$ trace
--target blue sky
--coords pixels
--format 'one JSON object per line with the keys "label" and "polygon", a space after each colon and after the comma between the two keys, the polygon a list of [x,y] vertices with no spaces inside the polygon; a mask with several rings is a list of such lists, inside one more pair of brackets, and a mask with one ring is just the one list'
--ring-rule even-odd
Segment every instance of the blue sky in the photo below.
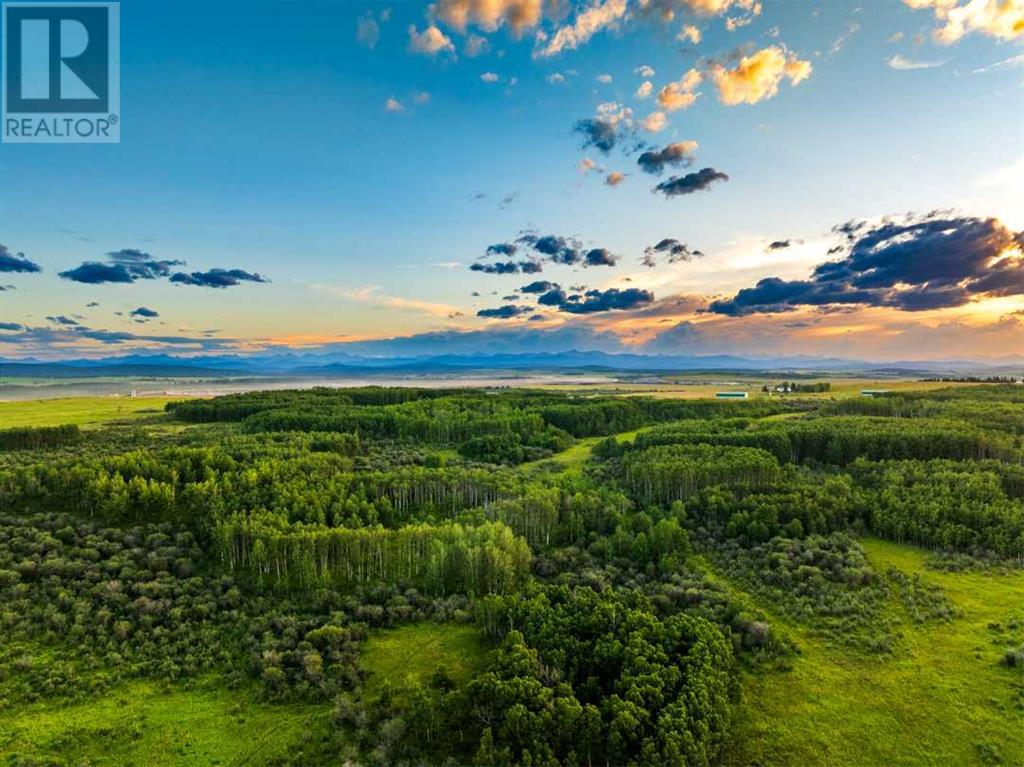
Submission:
{"label": "blue sky", "polygon": [[[443,331],[536,332],[605,348],[689,352],[876,354],[881,358],[1022,354],[1021,291],[968,289],[962,297],[908,312],[892,292],[865,302],[771,304],[727,316],[707,309],[768,277],[801,282],[832,255],[834,224],[857,220],[949,209],[948,221],[997,218],[1003,234],[1024,230],[1021,31],[1004,18],[984,15],[957,29],[927,1],[874,3],[669,0],[674,16],[667,22],[641,0],[542,4],[540,18],[516,39],[508,23],[459,26],[423,3],[263,2],[124,3],[121,10],[122,139],[117,145],[0,145],[0,243],[41,267],[40,273],[0,273],[0,323],[22,327],[0,333],[3,356],[75,356],[139,351],[253,350],[271,345],[306,346]],[[123,249],[188,263],[172,270],[240,269],[268,280],[217,289],[157,279],[87,285],[58,275]],[[617,257],[616,266],[584,268],[545,262],[542,275],[494,275],[469,270],[491,244],[514,241],[523,230],[574,238],[581,253],[604,247]],[[726,104],[714,70],[733,78],[741,61],[768,49],[810,70],[794,84],[785,77],[752,103]],[[533,298],[512,292],[534,279],[550,280],[584,301],[584,291],[637,290],[641,300],[622,309],[580,312],[563,303],[537,310]],[[596,116],[632,110],[623,138],[609,155],[582,144],[577,122]],[[653,177],[637,167],[638,150],[696,141],[693,162]],[[574,49],[539,57],[550,39],[588,13],[612,15],[625,10]],[[657,183],[704,168],[729,175],[704,191],[671,197],[651,191]],[[702,75],[692,105],[671,112],[657,106],[657,91],[693,69]],[[639,265],[644,249],[667,237],[688,244],[704,257],[649,268]],[[410,37],[432,27],[455,50],[416,52]],[[1003,271],[1024,269],[1004,235],[979,269],[1008,256]],[[478,310],[526,307],[510,319],[479,317]],[[643,120],[660,110],[667,127],[648,132]],[[140,306],[160,315],[141,323],[127,315]],[[700,30],[699,44],[676,39],[686,26]],[[486,39],[486,52],[469,55],[470,38]],[[635,95],[645,79],[653,84],[651,97]],[[611,172],[626,174],[615,187],[605,182]],[[934,292],[939,280],[910,286]],[[979,274],[957,275],[961,289]],[[77,328],[121,333],[116,339]]]}

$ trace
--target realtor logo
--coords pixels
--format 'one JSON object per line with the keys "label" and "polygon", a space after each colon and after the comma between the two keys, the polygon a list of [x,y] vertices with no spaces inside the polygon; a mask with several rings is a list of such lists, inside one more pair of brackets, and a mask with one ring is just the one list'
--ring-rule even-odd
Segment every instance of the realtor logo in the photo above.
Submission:
{"label": "realtor logo", "polygon": [[52,2],[2,2],[2,139],[4,143],[114,143],[120,140],[120,99],[119,2],[56,3]]}

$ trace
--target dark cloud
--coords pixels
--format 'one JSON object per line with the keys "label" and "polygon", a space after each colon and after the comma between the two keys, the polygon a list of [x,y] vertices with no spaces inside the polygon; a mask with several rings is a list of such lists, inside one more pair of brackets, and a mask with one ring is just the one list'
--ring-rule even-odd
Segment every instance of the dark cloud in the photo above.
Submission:
{"label": "dark cloud", "polygon": [[158,317],[160,316],[157,311],[144,307],[138,307],[130,312],[129,316],[149,319]]}
{"label": "dark cloud", "polygon": [[570,296],[568,301],[558,308],[562,311],[577,314],[585,314],[617,310],[629,310],[649,304],[655,299],[652,292],[636,288],[630,288],[622,290],[613,288],[604,291],[598,290],[590,290],[583,294],[582,300],[579,296]]}
{"label": "dark cloud", "polygon": [[567,265],[574,265],[579,263],[583,257],[580,242],[574,239],[553,235],[546,235],[534,238],[531,244],[532,248],[539,253],[546,256],[555,263]]}
{"label": "dark cloud", "polygon": [[586,266],[615,266],[618,260],[618,256],[614,255],[607,248],[596,248],[588,251],[584,262]]}
{"label": "dark cloud", "polygon": [[535,274],[543,271],[542,265],[539,261],[532,259],[520,262],[520,266],[523,274]]}
{"label": "dark cloud", "polygon": [[546,292],[558,286],[554,283],[544,280],[532,282],[520,288],[520,292],[527,294],[538,294]]}
{"label": "dark cloud", "polygon": [[563,289],[556,287],[541,295],[538,299],[538,304],[546,306],[560,306],[564,304],[568,301],[568,296]]}
{"label": "dark cloud", "polygon": [[622,135],[617,123],[607,119],[598,117],[584,119],[577,122],[574,127],[574,131],[582,137],[581,147],[585,148],[592,147],[607,155],[616,146]]}
{"label": "dark cloud", "polygon": [[0,273],[38,273],[42,271],[41,267],[37,264],[27,259],[24,253],[13,254],[5,245],[0,244]]}
{"label": "dark cloud", "polygon": [[21,324],[15,323],[0,322],[0,330],[7,331],[19,331],[25,328]]}
{"label": "dark cloud", "polygon": [[177,260],[158,260],[149,254],[137,249],[123,249],[105,254],[111,264],[123,265],[134,278],[141,279],[155,279],[159,277],[166,277],[170,275],[172,267],[185,265],[183,261]]}
{"label": "dark cloud", "polygon": [[701,191],[709,190],[711,185],[716,181],[729,181],[728,175],[713,168],[708,167],[681,177],[672,177],[658,184],[653,191],[662,193],[667,197],[686,195]]}
{"label": "dark cloud", "polygon": [[683,142],[678,142],[666,146],[660,149],[654,149],[643,152],[637,159],[637,163],[644,172],[654,175],[660,175],[666,167],[689,167],[693,162],[692,150],[695,144]]}
{"label": "dark cloud", "polygon": [[15,286],[10,284],[0,284],[0,292],[7,291],[16,290]]}
{"label": "dark cloud", "polygon": [[477,316],[484,318],[511,319],[531,312],[532,311],[529,307],[509,304],[497,308],[489,309],[482,309],[477,312]]}
{"label": "dark cloud", "polygon": [[593,289],[580,294],[568,294],[561,288],[556,287],[538,297],[538,305],[555,307],[562,311],[575,314],[585,314],[617,310],[634,309],[651,303],[655,298],[650,291],[633,288],[622,290],[613,288],[604,291]]}
{"label": "dark cloud", "polygon": [[498,243],[488,246],[486,253],[488,255],[513,256],[518,251],[518,246],[514,243]]}
{"label": "dark cloud", "polygon": [[544,316],[541,314],[532,314],[528,319],[528,321],[540,321],[544,320]]}
{"label": "dark cloud", "polygon": [[222,269],[217,268],[202,272],[193,272],[189,273],[177,272],[170,277],[171,283],[214,288],[225,288],[239,285],[243,282],[269,283],[268,279],[256,273],[250,273],[241,269]]}
{"label": "dark cloud", "polygon": [[136,279],[123,264],[106,264],[98,262],[85,262],[79,266],[59,273],[61,278],[86,284],[121,283],[132,283]]}
{"label": "dark cloud", "polygon": [[50,322],[56,324],[68,326],[77,326],[80,324],[75,320],[63,315],[58,315],[54,316],[47,316],[46,319]]}
{"label": "dark cloud", "polygon": [[673,238],[664,238],[654,245],[645,248],[642,264],[650,268],[656,267],[658,256],[664,256],[667,263],[687,262],[704,256],[702,251],[690,248],[690,246]]}
{"label": "dark cloud", "polygon": [[777,240],[770,243],[767,247],[767,251],[774,251],[787,249],[795,243],[800,245],[802,241],[796,240],[786,239],[784,240]]}
{"label": "dark cloud", "polygon": [[[494,263],[474,263],[469,265],[470,271],[481,271],[485,274],[517,274],[521,271],[527,274],[534,273],[534,268],[535,262],[529,261],[497,261]],[[536,271],[542,270],[537,267]]]}
{"label": "dark cloud", "polygon": [[1011,231],[995,218],[958,217],[934,212],[923,217],[909,216],[902,219],[887,219],[877,225],[849,221],[833,229],[848,239],[849,251],[844,258],[819,264],[807,280],[788,281],[773,277],[760,280],[754,287],[742,289],[733,298],[711,302],[711,312],[735,316],[757,313],[789,311],[801,306],[832,307],[847,305],[884,306],[906,311],[920,311],[961,306],[976,298],[1024,295],[1024,258],[1008,253],[1018,246],[1019,233]]}
{"label": "dark cloud", "polygon": [[95,308],[100,306],[101,305],[97,302],[90,302],[86,304],[87,309],[88,308]]}
{"label": "dark cloud", "polygon": [[150,280],[169,276],[173,267],[182,265],[184,262],[176,260],[157,260],[148,253],[135,249],[123,249],[117,251],[107,252],[107,262],[88,261],[73,269],[58,273],[61,278],[86,284],[118,283],[123,284],[132,283],[139,279]]}

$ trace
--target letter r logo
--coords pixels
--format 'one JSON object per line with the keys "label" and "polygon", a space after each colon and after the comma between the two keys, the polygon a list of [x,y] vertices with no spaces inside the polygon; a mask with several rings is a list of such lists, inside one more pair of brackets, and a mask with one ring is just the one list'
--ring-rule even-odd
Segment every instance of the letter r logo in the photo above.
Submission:
{"label": "letter r logo", "polygon": [[6,110],[10,113],[103,113],[109,110],[109,8],[104,4],[60,4],[5,3],[4,10],[6,93]]}

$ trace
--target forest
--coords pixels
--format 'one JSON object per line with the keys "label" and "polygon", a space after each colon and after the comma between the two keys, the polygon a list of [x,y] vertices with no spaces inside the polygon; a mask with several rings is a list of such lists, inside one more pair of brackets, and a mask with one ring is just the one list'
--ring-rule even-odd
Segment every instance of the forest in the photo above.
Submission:
{"label": "forest", "polygon": [[[841,396],[825,381],[773,387],[745,402],[520,389],[330,388],[259,392],[169,402],[164,410],[89,427],[0,425],[0,762],[12,764],[113,764],[88,738],[145,741],[148,723],[125,735],[108,729],[29,738],[13,724],[22,712],[61,712],[148,683],[170,691],[212,690],[280,717],[306,717],[285,748],[246,758],[262,764],[688,765],[935,763],[1024,764],[1024,385],[998,381],[911,388],[876,397]],[[987,679],[979,695],[907,699],[953,735],[936,735],[935,751],[879,751],[860,707],[850,708],[848,743],[812,743],[770,716],[815,675],[838,673],[827,656],[881,670],[916,663],[906,686],[927,662],[914,655],[933,638],[947,648],[945,678]],[[469,643],[384,678],[374,644],[409,635],[398,647],[413,658],[431,650],[427,635]],[[1019,607],[975,623],[971,586]],[[204,763],[176,751],[151,763]],[[244,716],[232,714],[245,738]]]}

